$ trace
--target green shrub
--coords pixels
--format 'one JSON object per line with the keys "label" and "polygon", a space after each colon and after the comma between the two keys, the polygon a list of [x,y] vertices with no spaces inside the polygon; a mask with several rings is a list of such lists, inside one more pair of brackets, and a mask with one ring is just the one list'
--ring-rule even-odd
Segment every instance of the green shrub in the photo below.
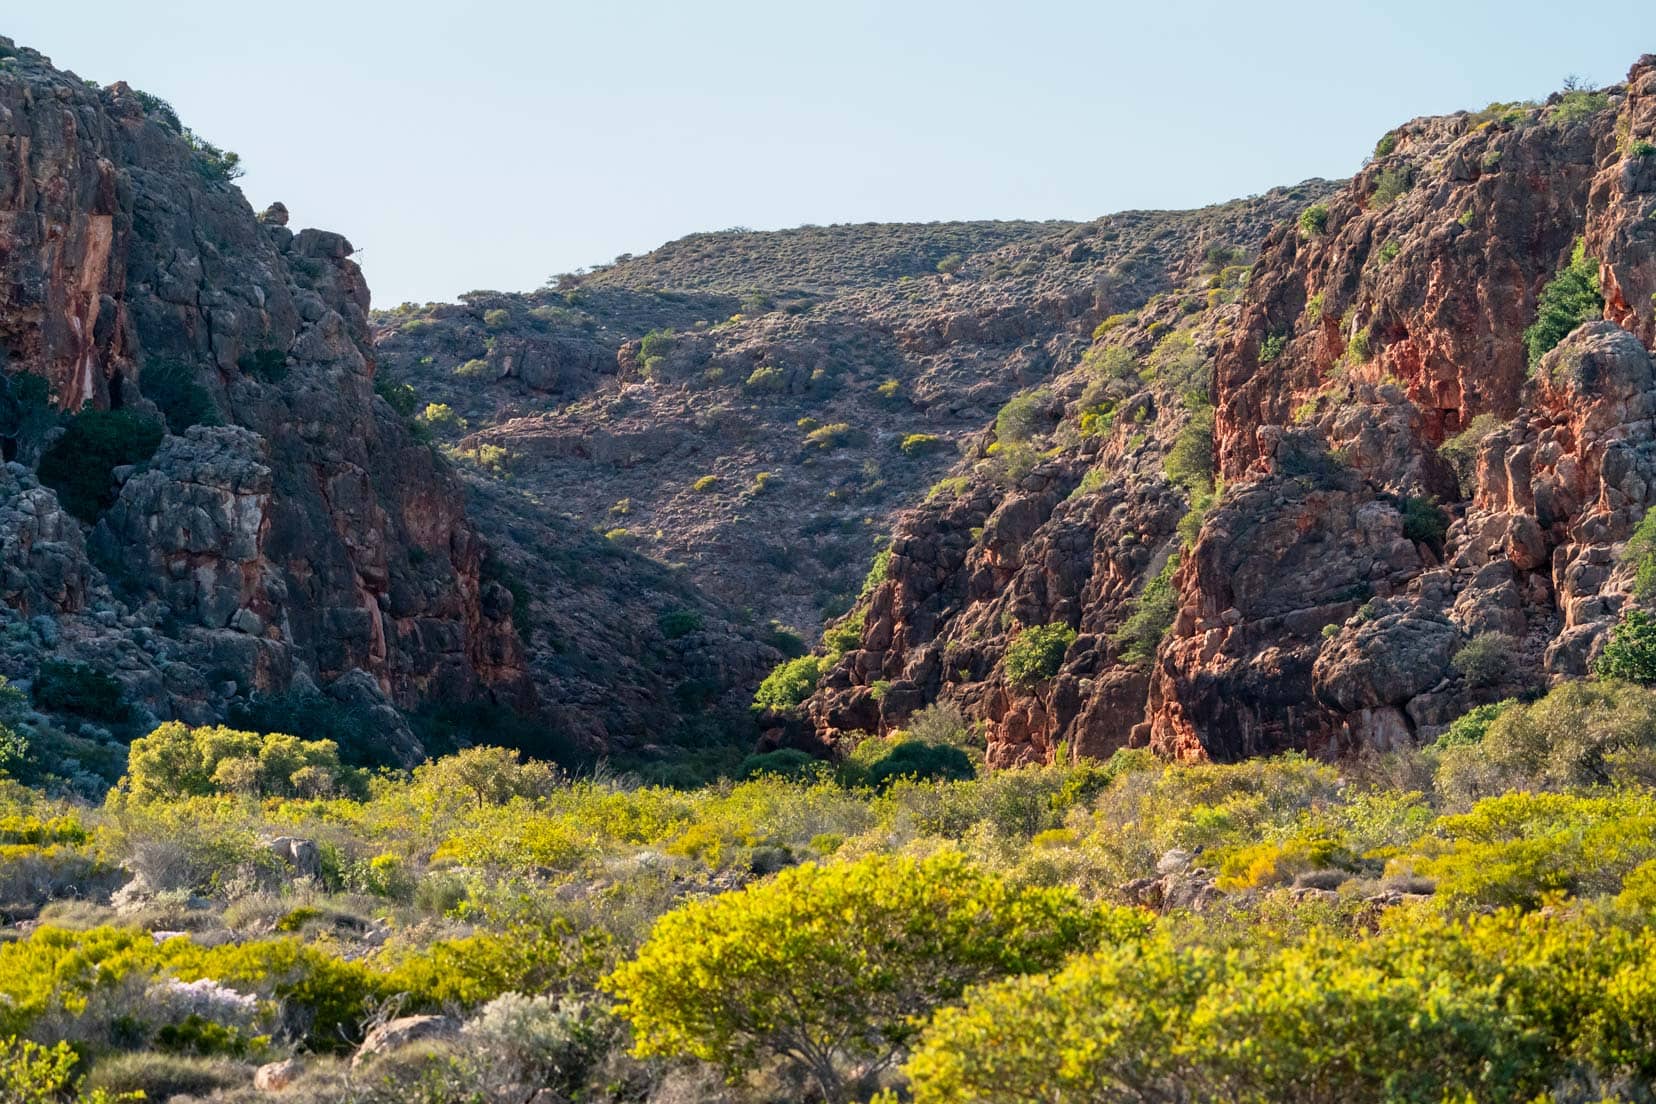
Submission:
{"label": "green shrub", "polygon": [[1025,443],[1047,429],[1046,407],[1051,399],[1051,394],[1043,389],[1017,395],[1003,406],[996,418],[996,440],[1004,445]]}
{"label": "green shrub", "polygon": [[259,796],[324,796],[338,789],[342,779],[337,745],[330,741],[307,741],[281,733],[262,734],[218,726],[190,728],[177,721],[162,724],[130,745],[126,791],[134,802],[158,802],[219,793],[235,793]]}
{"label": "green shrub", "polygon": [[676,640],[700,630],[703,625],[703,617],[697,610],[679,609],[664,612],[658,616],[658,625],[663,635],[670,640]]}
{"label": "green shrub", "polygon": [[414,387],[406,383],[395,382],[379,374],[374,381],[375,392],[401,417],[405,419],[412,418],[419,408],[419,394]]}
{"label": "green shrub", "polygon": [[1516,657],[1519,641],[1505,634],[1491,632],[1478,635],[1457,651],[1453,657],[1451,665],[1471,686],[1480,688],[1498,685],[1512,681],[1518,674]]}
{"label": "green shrub", "polygon": [[868,768],[866,778],[868,785],[882,791],[900,777],[921,781],[936,780],[967,780],[975,777],[975,770],[969,757],[957,747],[929,743],[919,740],[908,740],[898,744]]}
{"label": "green shrub", "polygon": [[1139,364],[1131,349],[1122,346],[1094,344],[1082,357],[1082,367],[1096,379],[1103,381],[1138,380]]}
{"label": "green shrub", "polygon": [[1169,480],[1182,487],[1191,495],[1210,493],[1213,489],[1214,465],[1214,410],[1210,407],[1204,407],[1196,412],[1180,430],[1164,461],[1164,470]]}
{"label": "green shrub", "polygon": [[1083,437],[1101,436],[1108,433],[1113,427],[1117,405],[1111,401],[1081,411],[1078,420],[1078,428]]}
{"label": "green shrub", "polygon": [[981,746],[982,740],[973,730],[959,706],[948,702],[934,702],[910,716],[905,723],[905,730],[911,738],[927,743],[962,748]]}
{"label": "green shrub", "polygon": [[905,436],[902,440],[899,447],[903,454],[911,457],[931,452],[940,448],[943,443],[939,436],[927,433],[912,433]]}
{"label": "green shrub", "polygon": [[[807,863],[735,892],[688,903],[661,918],[633,960],[622,965],[603,984],[617,997],[619,1014],[630,1023],[639,1056],[688,1056],[715,1063],[732,1075],[750,1067],[759,1056],[779,1058],[812,1079],[828,1104],[850,1101],[854,1068],[885,1066],[909,1042],[932,1009],[959,996],[968,986],[1006,975],[1052,968],[1068,953],[1097,938],[1107,921],[1067,889],[1016,888],[997,876],[977,869],[957,853],[945,852],[923,859],[878,857],[826,866]],[[1123,935],[1139,923],[1133,916],[1108,917]]]}
{"label": "green shrub", "polygon": [[1372,155],[1376,160],[1390,155],[1396,148],[1398,137],[1396,131],[1385,133],[1377,142]]}
{"label": "green shrub", "polygon": [[1633,587],[1633,595],[1644,603],[1656,597],[1656,510],[1647,510],[1624,547],[1621,556],[1622,562],[1637,565]]}
{"label": "green shrub", "polygon": [[194,166],[203,179],[209,182],[228,184],[241,177],[244,171],[237,153],[225,150],[206,140],[186,127],[182,129],[182,137],[194,155]]}
{"label": "green shrub", "polygon": [[1266,364],[1275,361],[1284,350],[1289,339],[1289,335],[1285,332],[1274,332],[1268,334],[1261,342],[1258,357],[1259,364]]}
{"label": "green shrub", "polygon": [[801,750],[790,748],[751,755],[742,761],[737,771],[737,779],[748,780],[769,775],[792,780],[806,779],[821,769],[823,765],[820,760]]}
{"label": "green shrub", "polygon": [[1555,120],[1567,123],[1583,120],[1604,109],[1609,105],[1609,98],[1606,94],[1578,88],[1565,91],[1559,103],[1553,107],[1552,113]]}
{"label": "green shrub", "polygon": [[152,456],[164,437],[163,425],[131,409],[102,410],[87,409],[74,417],[62,435],[43,453],[37,473],[42,483],[56,491],[65,510],[91,525],[114,502],[118,492],[113,473],[118,466],[142,464]]}
{"label": "green shrub", "polygon": [[1407,496],[1402,503],[1403,535],[1409,540],[1427,544],[1436,552],[1441,553],[1450,521],[1447,515],[1431,498]]}
{"label": "green shrub", "polygon": [[1597,263],[1585,254],[1585,240],[1578,237],[1569,261],[1542,290],[1538,299],[1536,320],[1524,333],[1529,363],[1532,368],[1578,326],[1602,315],[1603,305]]}
{"label": "green shrub", "polygon": [[1656,143],[1646,140],[1636,140],[1629,146],[1629,156],[1635,158],[1656,157]]}
{"label": "green shrub", "polygon": [[1095,327],[1091,336],[1095,342],[1113,330],[1136,321],[1136,315],[1131,312],[1122,312],[1107,316]]}
{"label": "green shrub", "polygon": [[936,265],[936,271],[943,274],[951,274],[959,271],[965,261],[960,253],[950,253],[938,261]]}
{"label": "green shrub", "polygon": [[451,406],[441,403],[428,403],[418,416],[418,421],[423,424],[441,430],[451,430],[459,428],[461,421]]}
{"label": "green shrub", "polygon": [[1224,1092],[1208,1093],[1191,1084],[1183,1044],[1194,1007],[1221,964],[1202,950],[1176,951],[1165,938],[1146,942],[1134,941],[1071,959],[1058,972],[1018,977],[972,990],[961,1004],[939,1009],[904,1068],[917,1104],[1040,1104],[1063,1101],[1142,1102],[1231,1099]]}
{"label": "green shrub", "polygon": [[1147,374],[1172,391],[1181,394],[1192,390],[1200,393],[1204,402],[1211,383],[1211,373],[1208,360],[1189,332],[1175,330],[1161,339],[1146,359]]}
{"label": "green shrub", "polygon": [[873,559],[859,591],[859,600],[868,597],[883,582],[889,578],[892,553],[889,547],[878,551]]}
{"label": "green shrub", "polygon": [[1016,686],[1030,688],[1053,677],[1061,667],[1066,652],[1077,636],[1076,631],[1066,624],[1056,622],[1041,626],[1031,626],[1020,631],[1007,646],[1005,657],[1005,669],[1008,680]]}
{"label": "green shrub", "polygon": [[129,711],[124,699],[123,687],[116,679],[87,665],[46,659],[41,665],[32,686],[32,695],[36,705],[43,710],[69,713],[106,723],[121,723],[127,719]]}
{"label": "green shrub", "polygon": [[140,384],[143,394],[161,410],[169,430],[177,436],[193,425],[217,425],[220,419],[210,393],[198,381],[192,366],[178,360],[159,360],[146,364],[141,375]]}
{"label": "green shrub", "polygon": [[1579,682],[1562,683],[1538,701],[1523,705],[1507,702],[1466,716],[1451,727],[1454,737],[1445,741],[1438,769],[1438,786],[1448,795],[1468,802],[1514,789],[1559,790],[1643,779],[1650,768],[1645,760],[1656,747],[1656,692],[1627,682]]}
{"label": "green shrub", "polygon": [[1625,611],[1620,621],[1611,631],[1609,640],[1593,664],[1593,673],[1599,678],[1618,679],[1647,684],[1656,683],[1656,618],[1640,610],[1630,609]]}
{"label": "green shrub", "polygon": [[169,102],[153,94],[140,89],[132,89],[132,93],[139,102],[147,116],[154,116],[159,123],[176,134],[181,134],[183,130],[181,122],[175,110]]}
{"label": "green shrub", "polygon": [[1436,748],[1444,749],[1452,747],[1476,745],[1482,741],[1490,725],[1508,708],[1517,704],[1512,698],[1501,702],[1477,706],[1452,722],[1435,743]]}
{"label": "green shrub", "polygon": [[1375,188],[1370,201],[1375,207],[1382,208],[1387,207],[1412,186],[1412,173],[1407,166],[1398,165],[1383,169],[1375,176]]}
{"label": "green shrub", "polygon": [[808,655],[781,663],[762,681],[754,696],[753,705],[755,709],[787,710],[796,707],[807,699],[815,689],[820,675],[820,660],[815,656]]}
{"label": "green shrub", "polygon": [[835,656],[859,648],[867,610],[859,609],[848,615],[842,620],[825,628],[823,636],[823,645],[828,652]]}
{"label": "green shrub", "polygon": [[697,478],[692,485],[692,489],[697,492],[704,492],[713,488],[718,483],[718,476],[711,474]]}
{"label": "green shrub", "polygon": [[1169,557],[1161,569],[1133,602],[1131,612],[1113,638],[1114,642],[1121,650],[1120,660],[1130,666],[1144,666],[1150,662],[1176,616],[1178,597],[1173,582],[1179,558],[1176,554]]}
{"label": "green shrub", "polygon": [[1298,219],[1298,226],[1301,234],[1306,237],[1318,236],[1326,232],[1329,213],[1327,206],[1319,203],[1308,207],[1301,213]]}
{"label": "green shrub", "polygon": [[648,332],[640,340],[638,359],[642,374],[649,379],[655,379],[665,364],[665,360],[677,345],[678,337],[672,329],[656,329]]}
{"label": "green shrub", "polygon": [[1368,362],[1371,356],[1371,336],[1369,331],[1365,329],[1352,333],[1347,346],[1346,355],[1349,362],[1353,364],[1362,364]]}
{"label": "green shrub", "polygon": [[[6,778],[9,766],[22,763],[28,754],[29,744],[27,737],[18,733],[10,726],[0,723],[0,779]],[[0,822],[0,842],[18,842],[5,838],[4,822]]]}
{"label": "green shrub", "polygon": [[773,365],[760,365],[746,378],[745,385],[749,390],[772,393],[777,393],[783,390],[785,383],[784,373]]}
{"label": "green shrub", "polygon": [[0,1099],[9,1104],[55,1104],[72,1101],[82,1104],[121,1104],[147,1099],[142,1092],[128,1093],[99,1086],[84,1087],[84,1079],[74,1075],[81,1057],[68,1042],[60,1041],[49,1047],[13,1036],[0,1038]]}
{"label": "green shrub", "polygon": [[853,429],[849,423],[840,422],[818,426],[807,433],[805,439],[807,445],[826,451],[830,451],[853,444],[862,437],[861,432]]}

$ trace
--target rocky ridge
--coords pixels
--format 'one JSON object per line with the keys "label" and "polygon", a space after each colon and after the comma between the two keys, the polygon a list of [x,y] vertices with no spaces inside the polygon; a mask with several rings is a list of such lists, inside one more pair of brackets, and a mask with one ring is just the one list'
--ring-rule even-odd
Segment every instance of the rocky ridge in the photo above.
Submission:
{"label": "rocky ridge", "polygon": [[[1271,231],[1237,305],[1218,304],[1175,321],[1155,302],[1099,340],[1090,365],[1052,386],[1041,463],[1011,483],[984,448],[959,469],[958,492],[915,509],[897,524],[887,576],[853,616],[856,644],[835,660],[806,708],[819,741],[900,728],[925,704],[950,702],[985,727],[990,762],[1001,765],[1145,744],[1170,757],[1227,759],[1295,748],[1336,755],[1427,739],[1470,706],[1583,673],[1630,598],[1637,564],[1627,542],[1652,499],[1651,346],[1656,236],[1656,58],[1642,58],[1622,86],[1408,123],[1383,137],[1371,162],[1344,188]],[[1606,319],[1579,328],[1532,368],[1525,344],[1541,290],[1568,263],[1577,241],[1596,263]],[[1181,402],[1146,369],[1156,325],[1184,330],[1213,361],[1208,394]],[[1075,634],[1054,666],[1031,684],[1008,677],[1006,656],[1023,631],[1054,623]],[[1193,447],[1175,460],[1180,435],[1205,448],[1218,493],[1189,471]],[[1109,347],[1130,351],[1136,369],[1106,385]],[[1161,638],[1149,656],[1132,647],[1147,625]],[[1098,401],[1110,395],[1115,422],[1099,433]]]}
{"label": "rocky ridge", "polygon": [[[0,671],[26,688],[43,660],[83,662],[117,678],[138,717],[221,720],[235,700],[333,689],[377,713],[404,758],[418,750],[396,714],[438,699],[532,704],[508,588],[485,578],[486,547],[466,517],[461,486],[375,393],[368,292],[345,237],[316,229],[292,231],[279,204],[258,218],[233,184],[234,160],[187,132],[167,105],[121,83],[101,89],[0,38],[0,363],[5,370],[0,429],[8,463],[0,482],[5,588]],[[100,484],[91,452],[65,457],[54,478],[36,470],[77,426],[91,440],[139,450]],[[65,481],[87,480],[105,498],[94,515],[70,516]]]}

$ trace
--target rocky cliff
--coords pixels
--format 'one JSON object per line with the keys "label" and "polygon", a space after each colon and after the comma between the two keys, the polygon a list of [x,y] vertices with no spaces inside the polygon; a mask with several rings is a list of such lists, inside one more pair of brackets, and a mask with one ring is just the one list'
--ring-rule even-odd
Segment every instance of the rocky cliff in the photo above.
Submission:
{"label": "rocky cliff", "polygon": [[233,183],[235,160],[185,130],[167,105],[121,84],[99,89],[0,38],[0,430],[8,463],[1,481],[5,638],[0,672],[27,686],[41,661],[85,661],[120,680],[130,705],[146,716],[220,719],[236,700],[333,690],[381,716],[405,758],[416,750],[386,705],[409,711],[435,699],[532,704],[508,588],[487,578],[487,547],[466,517],[461,484],[375,392],[368,291],[345,237],[320,230],[292,231],[279,204],[257,218]]}
{"label": "rocky cliff", "polygon": [[[930,702],[952,703],[985,727],[991,762],[1010,763],[1144,743],[1169,756],[1228,758],[1292,748],[1338,753],[1427,738],[1469,706],[1583,673],[1631,595],[1641,552],[1628,542],[1652,498],[1652,293],[1656,288],[1656,58],[1644,58],[1623,85],[1409,123],[1382,137],[1373,159],[1337,195],[1307,206],[1268,235],[1237,302],[1198,301],[1198,286],[1174,291],[1189,306],[1169,315],[1166,297],[1133,311],[1041,397],[1034,466],[1010,474],[985,443],[957,472],[957,491],[914,510],[898,523],[887,573],[848,624],[855,644],[835,659],[807,710],[820,738],[899,728]],[[1564,340],[1531,336],[1544,289],[1568,269],[1601,292]],[[1203,368],[1182,373],[1167,335],[1183,333]]]}

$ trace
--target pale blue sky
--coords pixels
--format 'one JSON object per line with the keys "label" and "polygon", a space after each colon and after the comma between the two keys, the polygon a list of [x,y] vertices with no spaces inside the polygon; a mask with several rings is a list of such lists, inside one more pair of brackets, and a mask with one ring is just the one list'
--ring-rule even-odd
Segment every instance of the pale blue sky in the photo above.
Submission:
{"label": "pale blue sky", "polygon": [[551,274],[649,248],[695,230],[853,221],[985,218],[1089,218],[1122,208],[1195,206],[1314,176],[1348,175],[1386,129],[1412,116],[1548,94],[1571,71],[1610,84],[1644,51],[1656,49],[1656,7],[1632,3],[1584,17],[1554,0],[1238,4],[1191,0],[1130,3],[835,0],[829,3],[507,2],[158,0],[140,4],[81,0],[8,11],[0,31],[101,84],[121,78],[172,101],[188,126],[244,157],[244,188],[256,207],[281,198],[300,224],[342,230],[359,247],[378,305],[448,298],[470,288],[530,289]]}

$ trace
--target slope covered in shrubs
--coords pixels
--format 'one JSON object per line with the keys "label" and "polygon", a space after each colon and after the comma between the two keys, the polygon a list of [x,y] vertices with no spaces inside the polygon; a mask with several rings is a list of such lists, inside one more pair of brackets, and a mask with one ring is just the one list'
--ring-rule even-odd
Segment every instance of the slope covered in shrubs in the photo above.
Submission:
{"label": "slope covered in shrubs", "polygon": [[[255,1100],[254,1068],[294,1059],[290,1100],[517,1101],[544,1087],[566,1101],[987,1101],[1216,1099],[1366,1101],[1643,1099],[1653,1086],[1651,1005],[1656,985],[1656,689],[1610,681],[1566,685],[1537,700],[1480,707],[1433,746],[1332,766],[1292,755],[1231,765],[1171,766],[1141,752],[981,774],[982,736],[944,709],[918,713],[913,730],[866,741],[833,764],[779,752],[753,759],[748,781],[680,791],[610,776],[573,778],[500,749],[473,748],[402,773],[342,766],[326,741],[169,725],[135,741],[128,778],[99,805],[0,782],[0,1076],[152,1094],[209,1086],[221,1100]],[[74,1048],[61,1070],[40,1051],[67,1039]]]}

